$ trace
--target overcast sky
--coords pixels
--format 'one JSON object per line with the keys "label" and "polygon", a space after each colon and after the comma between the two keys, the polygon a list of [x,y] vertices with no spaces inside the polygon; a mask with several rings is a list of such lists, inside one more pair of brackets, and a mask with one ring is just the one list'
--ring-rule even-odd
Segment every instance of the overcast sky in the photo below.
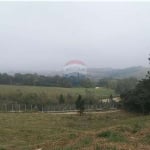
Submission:
{"label": "overcast sky", "polygon": [[148,66],[148,62],[147,58],[150,52],[150,2],[83,2],[0,2],[0,72],[4,71],[23,70],[30,70],[34,71],[43,70],[60,70],[66,62],[73,59],[82,60],[89,67],[100,67],[123,68],[133,66]]}

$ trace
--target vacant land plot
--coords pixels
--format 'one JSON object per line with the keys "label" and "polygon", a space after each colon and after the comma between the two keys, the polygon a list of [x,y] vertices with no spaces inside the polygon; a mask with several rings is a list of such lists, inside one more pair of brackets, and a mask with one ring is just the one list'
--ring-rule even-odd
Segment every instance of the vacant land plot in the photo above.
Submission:
{"label": "vacant land plot", "polygon": [[66,115],[62,114],[36,113],[0,113],[0,150],[33,150],[37,149],[48,150],[83,150],[81,149],[88,150],[150,150],[150,116],[143,116],[132,114],[126,113],[121,111],[119,112],[102,113],[92,114],[88,113],[80,117],[78,114],[70,114]]}
{"label": "vacant land plot", "polygon": [[64,94],[65,95],[69,94],[75,96],[73,95],[77,95],[79,94],[84,95],[89,94],[90,91],[93,95],[98,96],[110,96],[110,94],[116,95],[114,91],[110,89],[104,88],[101,87],[97,89],[93,88],[68,88],[54,87],[50,87],[34,86],[22,86],[6,85],[0,85],[0,94],[3,95],[16,92],[16,91],[20,91],[26,94],[27,93],[32,93],[30,92],[36,93],[40,93],[44,92],[45,93],[49,96],[52,97],[56,97],[56,95]]}
{"label": "vacant land plot", "polygon": [[[109,98],[111,94],[114,96],[116,95],[114,91],[114,90],[109,89],[105,88],[97,88],[99,89],[91,88],[68,88],[54,87],[50,87],[30,86],[22,86],[4,85],[0,85],[0,105],[11,104],[18,104],[39,105],[60,104],[63,98],[63,103],[68,104],[74,104],[79,94],[85,99],[85,103],[89,104],[93,104],[97,102],[99,102],[100,99]],[[62,98],[61,100],[59,99]]]}

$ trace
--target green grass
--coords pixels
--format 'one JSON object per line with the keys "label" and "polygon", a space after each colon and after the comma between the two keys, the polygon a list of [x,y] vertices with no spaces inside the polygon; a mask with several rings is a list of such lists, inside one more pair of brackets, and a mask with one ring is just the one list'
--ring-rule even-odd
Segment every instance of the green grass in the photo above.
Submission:
{"label": "green grass", "polygon": [[[0,149],[7,150],[34,150],[37,148],[42,148],[42,150],[76,150],[83,149],[96,150],[100,149],[107,150],[118,150],[122,148],[122,150],[131,149],[131,150],[144,148],[142,149],[149,150],[150,148],[149,144],[150,126],[150,116],[140,116],[123,112],[115,112],[113,113],[87,114],[80,116],[76,114],[72,115],[51,114],[47,113],[0,113]],[[131,131],[138,125],[138,130],[134,133]]]}
{"label": "green grass", "polygon": [[111,94],[115,96],[116,95],[114,91],[114,90],[109,89],[105,88],[101,88],[97,89],[93,88],[70,88],[52,87],[33,86],[24,86],[6,85],[0,85],[0,99],[1,103],[5,104],[18,103],[31,103],[36,105],[37,103],[44,104],[57,104],[59,103],[60,95],[63,94],[63,99],[64,97],[65,104],[74,104],[74,103],[77,98],[79,94],[82,95],[82,98],[85,98],[88,102],[89,103],[93,101],[93,103],[100,100],[102,98],[108,98]]}
{"label": "green grass", "polygon": [[105,88],[100,87],[99,89],[91,88],[68,88],[54,87],[50,87],[34,86],[23,86],[7,85],[0,85],[0,94],[14,93],[15,92],[18,90],[22,91],[24,93],[32,93],[30,92],[36,93],[40,93],[44,92],[50,96],[55,97],[57,95],[63,94],[65,95],[69,94],[73,95],[77,95],[79,94],[84,95],[86,94],[86,90],[92,92],[92,94],[96,95],[97,96],[110,96],[110,94],[113,94],[114,96],[115,92],[113,90]]}
{"label": "green grass", "polygon": [[126,142],[127,141],[124,136],[123,137],[120,133],[109,130],[107,130],[102,132],[98,134],[97,133],[97,137],[100,137],[108,139],[109,141],[118,142]]}
{"label": "green grass", "polygon": [[114,146],[104,146],[96,145],[94,148],[94,150],[116,150],[118,149]]}
{"label": "green grass", "polygon": [[148,134],[145,136],[144,137],[142,140],[145,144],[149,144],[150,146],[150,134]]}

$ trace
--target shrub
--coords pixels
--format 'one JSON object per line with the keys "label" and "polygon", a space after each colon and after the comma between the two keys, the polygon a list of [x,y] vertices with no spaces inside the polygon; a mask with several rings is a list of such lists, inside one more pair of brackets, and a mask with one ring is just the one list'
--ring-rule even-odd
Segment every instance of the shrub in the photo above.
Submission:
{"label": "shrub", "polygon": [[96,135],[98,136],[96,137],[100,137],[105,138],[111,141],[116,142],[123,142],[127,140],[120,134],[119,133],[108,130],[106,131],[104,131]]}
{"label": "shrub", "polygon": [[81,95],[79,95],[75,103],[76,105],[76,109],[79,110],[80,116],[83,114],[84,110],[84,100],[83,100]]}
{"label": "shrub", "polygon": [[150,135],[146,135],[142,140],[145,144],[150,144]]}

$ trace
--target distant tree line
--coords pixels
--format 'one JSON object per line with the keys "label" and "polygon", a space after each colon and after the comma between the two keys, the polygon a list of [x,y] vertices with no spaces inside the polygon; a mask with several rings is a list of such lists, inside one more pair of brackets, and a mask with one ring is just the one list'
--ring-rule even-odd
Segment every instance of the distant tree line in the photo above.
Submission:
{"label": "distant tree line", "polygon": [[119,79],[105,78],[101,79],[97,82],[97,86],[109,88],[114,89],[116,93],[120,94],[135,88],[136,84],[137,86],[138,80],[136,78],[132,77],[129,78]]}
{"label": "distant tree line", "polygon": [[120,94],[124,92],[134,88],[136,85],[138,81],[136,78],[132,77],[131,78],[119,79],[105,78],[101,79],[97,82],[96,83],[91,80],[88,78],[80,78],[72,77],[68,78],[56,75],[57,76],[47,76],[35,74],[25,74],[17,73],[13,75],[10,75],[6,73],[0,73],[0,84],[17,85],[26,85],[37,86],[41,86],[60,87],[83,87],[88,88],[96,86],[104,87],[114,89],[116,93]]}
{"label": "distant tree line", "polygon": [[68,78],[59,76],[47,76],[35,74],[25,74],[17,73],[14,75],[9,75],[6,73],[0,73],[0,84],[18,85],[27,85],[40,86],[63,87],[73,87],[77,86],[86,87],[92,87],[93,85],[92,81],[90,79],[86,78],[76,79],[78,78],[72,77]]}

